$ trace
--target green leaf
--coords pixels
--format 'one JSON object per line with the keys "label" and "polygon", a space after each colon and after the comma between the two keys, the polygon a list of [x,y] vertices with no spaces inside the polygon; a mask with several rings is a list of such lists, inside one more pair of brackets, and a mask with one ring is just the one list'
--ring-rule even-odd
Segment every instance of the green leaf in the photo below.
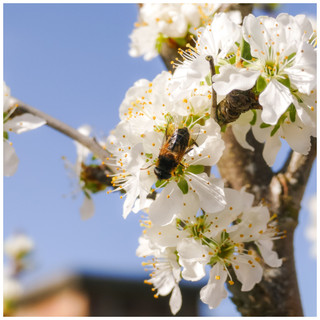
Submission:
{"label": "green leaf", "polygon": [[288,78],[283,78],[285,79],[281,78],[276,79],[279,81],[277,82],[279,82],[285,86],[290,89],[290,79]]}
{"label": "green leaf", "polygon": [[209,73],[205,78],[207,85],[210,86],[212,85],[212,80],[211,73]]}
{"label": "green leaf", "polygon": [[251,60],[252,58],[250,50],[250,46],[248,42],[246,42],[243,38],[242,42],[241,53],[241,57],[246,60]]}
{"label": "green leaf", "polygon": [[280,124],[276,124],[272,131],[271,131],[270,135],[271,137],[277,132],[280,127]]}
{"label": "green leaf", "polygon": [[178,183],[178,187],[179,187],[183,194],[187,194],[189,189],[188,186],[188,185],[187,181],[183,178],[181,177]]}
{"label": "green leaf", "polygon": [[294,105],[294,104],[291,103],[288,109],[289,113],[289,115],[291,122],[295,122],[296,116],[296,109]]}
{"label": "green leaf", "polygon": [[228,61],[230,64],[235,64],[236,60],[236,56],[235,55],[231,57]]}
{"label": "green leaf", "polygon": [[166,41],[167,37],[166,37],[161,33],[159,33],[159,35],[157,39],[156,38],[156,42],[155,47],[158,53],[160,53],[162,46],[162,44]]}
{"label": "green leaf", "polygon": [[253,117],[251,121],[249,122],[252,126],[255,125],[257,119],[257,115],[256,110],[252,109],[251,111],[253,112]]}
{"label": "green leaf", "polygon": [[259,94],[261,92],[266,88],[267,84],[266,80],[261,76],[259,76],[259,78],[257,80],[256,85],[256,89]]}
{"label": "green leaf", "polygon": [[189,172],[196,174],[200,174],[200,173],[204,172],[204,166],[202,165],[190,165],[187,169],[186,171]]}
{"label": "green leaf", "polygon": [[162,188],[166,186],[169,182],[168,180],[157,180],[157,183],[156,181],[155,185],[157,188],[162,187]]}
{"label": "green leaf", "polygon": [[184,37],[181,37],[177,38],[171,38],[181,47],[182,47],[186,46],[187,42],[185,38]]}
{"label": "green leaf", "polygon": [[263,123],[260,125],[260,128],[263,128],[261,129],[266,128],[272,126],[269,124]]}
{"label": "green leaf", "polygon": [[91,197],[89,193],[84,189],[83,190],[83,191],[85,195],[88,199],[91,199]]}
{"label": "green leaf", "polygon": [[9,139],[9,135],[7,131],[3,131],[3,138],[7,140]]}

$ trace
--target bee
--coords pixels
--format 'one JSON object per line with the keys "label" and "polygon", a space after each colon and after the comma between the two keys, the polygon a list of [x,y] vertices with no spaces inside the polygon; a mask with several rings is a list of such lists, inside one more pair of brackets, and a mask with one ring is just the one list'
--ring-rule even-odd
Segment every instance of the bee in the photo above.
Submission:
{"label": "bee", "polygon": [[197,145],[195,141],[191,139],[189,131],[187,127],[179,128],[175,129],[171,135],[168,134],[168,126],[166,130],[165,141],[160,149],[159,155],[154,170],[155,174],[159,180],[167,179],[171,178],[174,172],[180,163],[183,166],[181,162],[182,159],[185,154],[192,150],[191,146],[194,144]]}

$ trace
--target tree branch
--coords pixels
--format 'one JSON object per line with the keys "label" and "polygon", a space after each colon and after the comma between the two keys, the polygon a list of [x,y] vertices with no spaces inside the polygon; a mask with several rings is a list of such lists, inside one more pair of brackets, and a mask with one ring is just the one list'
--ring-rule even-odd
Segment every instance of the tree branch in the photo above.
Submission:
{"label": "tree branch", "polygon": [[88,137],[80,133],[80,132],[66,124],[55,118],[33,107],[28,105],[21,101],[17,100],[16,104],[18,105],[17,109],[15,110],[15,114],[29,113],[39,117],[46,121],[46,124],[52,128],[68,136],[86,147],[97,157],[103,161],[110,157],[110,153],[99,145],[94,138]]}
{"label": "tree branch", "polygon": [[[311,137],[311,147],[308,155],[303,155],[296,152],[291,152],[285,165],[282,169],[277,175],[278,179],[283,177],[283,190],[286,190],[283,195],[283,202],[290,203],[290,206],[298,213],[300,209],[300,204],[302,200],[308,179],[309,178],[313,163],[316,156],[317,150],[316,145],[318,140],[314,137]],[[296,214],[296,221],[298,216]]]}

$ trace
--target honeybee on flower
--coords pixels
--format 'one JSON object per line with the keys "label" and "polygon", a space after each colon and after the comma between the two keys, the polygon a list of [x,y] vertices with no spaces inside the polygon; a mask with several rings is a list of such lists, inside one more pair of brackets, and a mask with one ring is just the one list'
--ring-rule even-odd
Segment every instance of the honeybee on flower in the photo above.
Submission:
{"label": "honeybee on flower", "polygon": [[[182,208],[187,198],[193,194],[200,207],[205,210],[216,211],[220,210],[225,206],[222,180],[208,177],[204,170],[204,166],[211,166],[217,163],[224,149],[224,144],[221,138],[219,125],[210,117],[211,107],[211,90],[209,86],[202,84],[183,98],[176,99],[169,85],[172,77],[169,72],[163,72],[151,82],[140,80],[128,92],[120,108],[120,115],[121,121],[109,137],[107,147],[115,161],[115,168],[116,174],[112,177],[115,190],[123,189],[126,191],[123,215],[127,216],[131,210],[137,211],[145,208],[148,195],[156,190],[156,198],[149,207],[150,218],[154,223],[162,225],[169,224]],[[163,157],[166,150],[166,158],[170,152],[169,169]],[[164,139],[166,144],[165,148],[163,144]]]}

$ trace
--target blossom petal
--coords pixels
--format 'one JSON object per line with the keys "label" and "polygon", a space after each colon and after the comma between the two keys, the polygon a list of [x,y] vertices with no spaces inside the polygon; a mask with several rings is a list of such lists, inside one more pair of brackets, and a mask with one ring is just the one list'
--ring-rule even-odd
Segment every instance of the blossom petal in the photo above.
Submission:
{"label": "blossom petal", "polygon": [[300,120],[296,119],[297,120],[293,123],[288,124],[286,123],[283,124],[283,131],[284,137],[285,139],[293,150],[297,152],[305,155],[309,153],[311,146],[310,136],[312,135],[312,128],[305,126],[302,123],[299,125]]}
{"label": "blossom petal", "polygon": [[227,278],[227,273],[223,266],[219,263],[216,263],[210,271],[210,277],[207,285],[203,287],[200,291],[200,297],[201,301],[207,304],[210,309],[218,307],[221,301],[226,298],[228,294],[226,289],[224,285]]}
{"label": "blossom petal", "polygon": [[197,281],[205,276],[205,265],[209,262],[210,256],[208,255],[208,251],[206,247],[202,246],[200,243],[193,239],[185,238],[177,244],[177,249],[179,257],[179,263],[183,268],[182,273],[182,277],[186,280],[193,281]]}
{"label": "blossom petal", "polygon": [[273,245],[273,241],[271,240],[258,240],[260,241],[256,241],[256,243],[264,260],[269,266],[274,267],[280,267],[282,264],[282,259],[279,259],[278,256],[277,252],[273,251],[272,249]]}
{"label": "blossom petal", "polygon": [[276,80],[272,79],[263,92],[259,95],[259,103],[263,108],[261,116],[262,119],[265,123],[275,125],[280,117],[286,110],[293,101],[290,91],[287,87],[283,85]]}
{"label": "blossom petal", "polygon": [[236,123],[235,122],[232,126],[232,130],[235,137],[238,143],[244,148],[249,150],[254,151],[254,149],[251,145],[250,146],[246,140],[246,138],[247,134],[251,127],[252,126],[248,123],[247,125],[239,125]]}
{"label": "blossom petal", "polygon": [[171,311],[174,315],[181,309],[182,303],[182,297],[180,289],[178,285],[176,285],[173,289],[170,299],[169,304]]}
{"label": "blossom petal", "polygon": [[134,29],[130,36],[131,42],[130,46],[129,55],[133,57],[143,56],[144,60],[148,61],[152,59],[158,55],[155,45],[159,30],[153,26],[143,26]]}
{"label": "blossom petal", "polygon": [[4,172],[4,176],[10,176],[14,175],[18,167],[19,160],[16,154],[14,147],[6,140],[5,139],[3,144],[4,150],[4,164],[3,162],[4,167],[3,168]]}
{"label": "blossom petal", "polygon": [[[81,168],[83,161],[84,163],[86,159],[91,152],[89,149],[82,144],[78,142],[75,141],[76,149],[77,156],[76,169],[77,176],[80,176],[82,168]],[[89,136],[90,136],[91,131],[91,127],[88,125],[83,125],[77,129],[80,133],[88,137]]]}
{"label": "blossom petal", "polygon": [[250,291],[254,287],[256,283],[258,283],[262,280],[263,270],[259,263],[249,256],[245,256],[241,254],[237,256],[236,262],[234,261],[231,262],[234,270],[238,279],[242,284],[241,291]]}
{"label": "blossom petal", "polygon": [[271,166],[274,164],[276,157],[281,147],[281,142],[277,133],[275,135],[267,139],[267,140],[265,143],[263,151],[263,157],[268,165]]}
{"label": "blossom petal", "polygon": [[220,67],[220,73],[213,76],[212,78],[213,84],[213,88],[217,93],[221,95],[225,95],[235,89],[242,90],[249,90],[254,86],[256,81],[260,74],[260,72],[251,70],[242,69],[229,65]]}
{"label": "blossom petal", "polygon": [[22,115],[14,117],[14,118],[7,121],[4,125],[4,130],[6,131],[10,131],[14,132],[18,134],[32,130],[40,127],[47,123],[46,122],[46,121],[38,117],[28,113]]}
{"label": "blossom petal", "polygon": [[151,241],[150,239],[145,237],[146,236],[140,236],[138,241],[139,243],[139,245],[137,249],[136,250],[136,255],[139,257],[143,257],[150,256],[154,255],[157,256],[160,254],[160,250],[159,249],[155,249],[153,245],[152,247]]}
{"label": "blossom petal", "polygon": [[284,70],[289,76],[291,84],[292,84],[297,88],[299,92],[306,94],[310,94],[310,91],[315,87],[317,82],[316,75],[316,69],[317,71],[316,62],[316,52],[312,45],[307,43],[303,42],[298,49],[295,59],[294,65]]}
{"label": "blossom petal", "polygon": [[308,95],[300,95],[301,100],[304,102],[300,103],[295,99],[294,100],[294,105],[296,109],[297,113],[303,124],[311,129],[311,133],[312,137],[317,135],[316,129],[317,125],[317,103],[316,92],[312,92],[312,94]]}
{"label": "blossom petal", "polygon": [[224,142],[221,138],[221,133],[220,135],[221,128],[212,118],[206,121],[205,126],[196,125],[192,130],[199,135],[195,134],[195,139],[198,146],[194,145],[192,150],[185,157],[187,162],[191,165],[195,164],[199,164],[207,166],[212,166],[216,164],[219,160],[222,155],[223,151],[225,147]]}
{"label": "blossom petal", "polygon": [[86,220],[90,218],[94,215],[95,207],[94,208],[94,203],[91,197],[90,198],[86,196],[85,195],[84,200],[82,205],[80,208],[80,212],[81,218],[82,220]]}
{"label": "blossom petal", "polygon": [[200,208],[200,202],[199,198],[196,194],[192,192],[188,192],[187,194],[183,195],[183,205],[182,210],[178,215],[179,218],[185,219],[187,220],[193,217],[196,217],[197,213]]}
{"label": "blossom petal", "polygon": [[149,215],[152,222],[157,225],[166,225],[170,223],[173,219],[176,214],[182,210],[182,204],[183,196],[182,192],[177,185],[175,181],[171,181],[161,192],[157,198],[151,205],[149,209]]}
{"label": "blossom petal", "polygon": [[238,215],[242,212],[250,209],[253,203],[254,199],[254,195],[250,193],[245,192],[244,188],[243,188],[239,191],[229,188],[225,188],[225,193],[228,207],[232,207],[232,214],[234,214]]}
{"label": "blossom petal", "polygon": [[[188,173],[188,183],[198,195],[200,200],[200,206],[204,211],[212,213],[217,212],[223,210],[226,204],[223,187],[223,181],[220,179],[209,178],[206,173],[196,174]],[[189,192],[193,192],[190,189]]]}
{"label": "blossom petal", "polygon": [[168,225],[164,226],[152,225],[151,228],[147,228],[146,231],[146,237],[151,239],[149,240],[153,242],[157,244],[156,245],[163,248],[170,247],[176,247],[180,239],[184,238],[188,236],[188,232],[185,230],[180,231],[176,227],[176,225],[175,220],[174,222]]}
{"label": "blossom petal", "polygon": [[124,187],[126,191],[126,198],[123,205],[123,217],[125,220],[131,211],[139,194],[140,190],[138,181],[139,177],[132,175],[134,176],[127,178],[127,182],[125,183]]}

